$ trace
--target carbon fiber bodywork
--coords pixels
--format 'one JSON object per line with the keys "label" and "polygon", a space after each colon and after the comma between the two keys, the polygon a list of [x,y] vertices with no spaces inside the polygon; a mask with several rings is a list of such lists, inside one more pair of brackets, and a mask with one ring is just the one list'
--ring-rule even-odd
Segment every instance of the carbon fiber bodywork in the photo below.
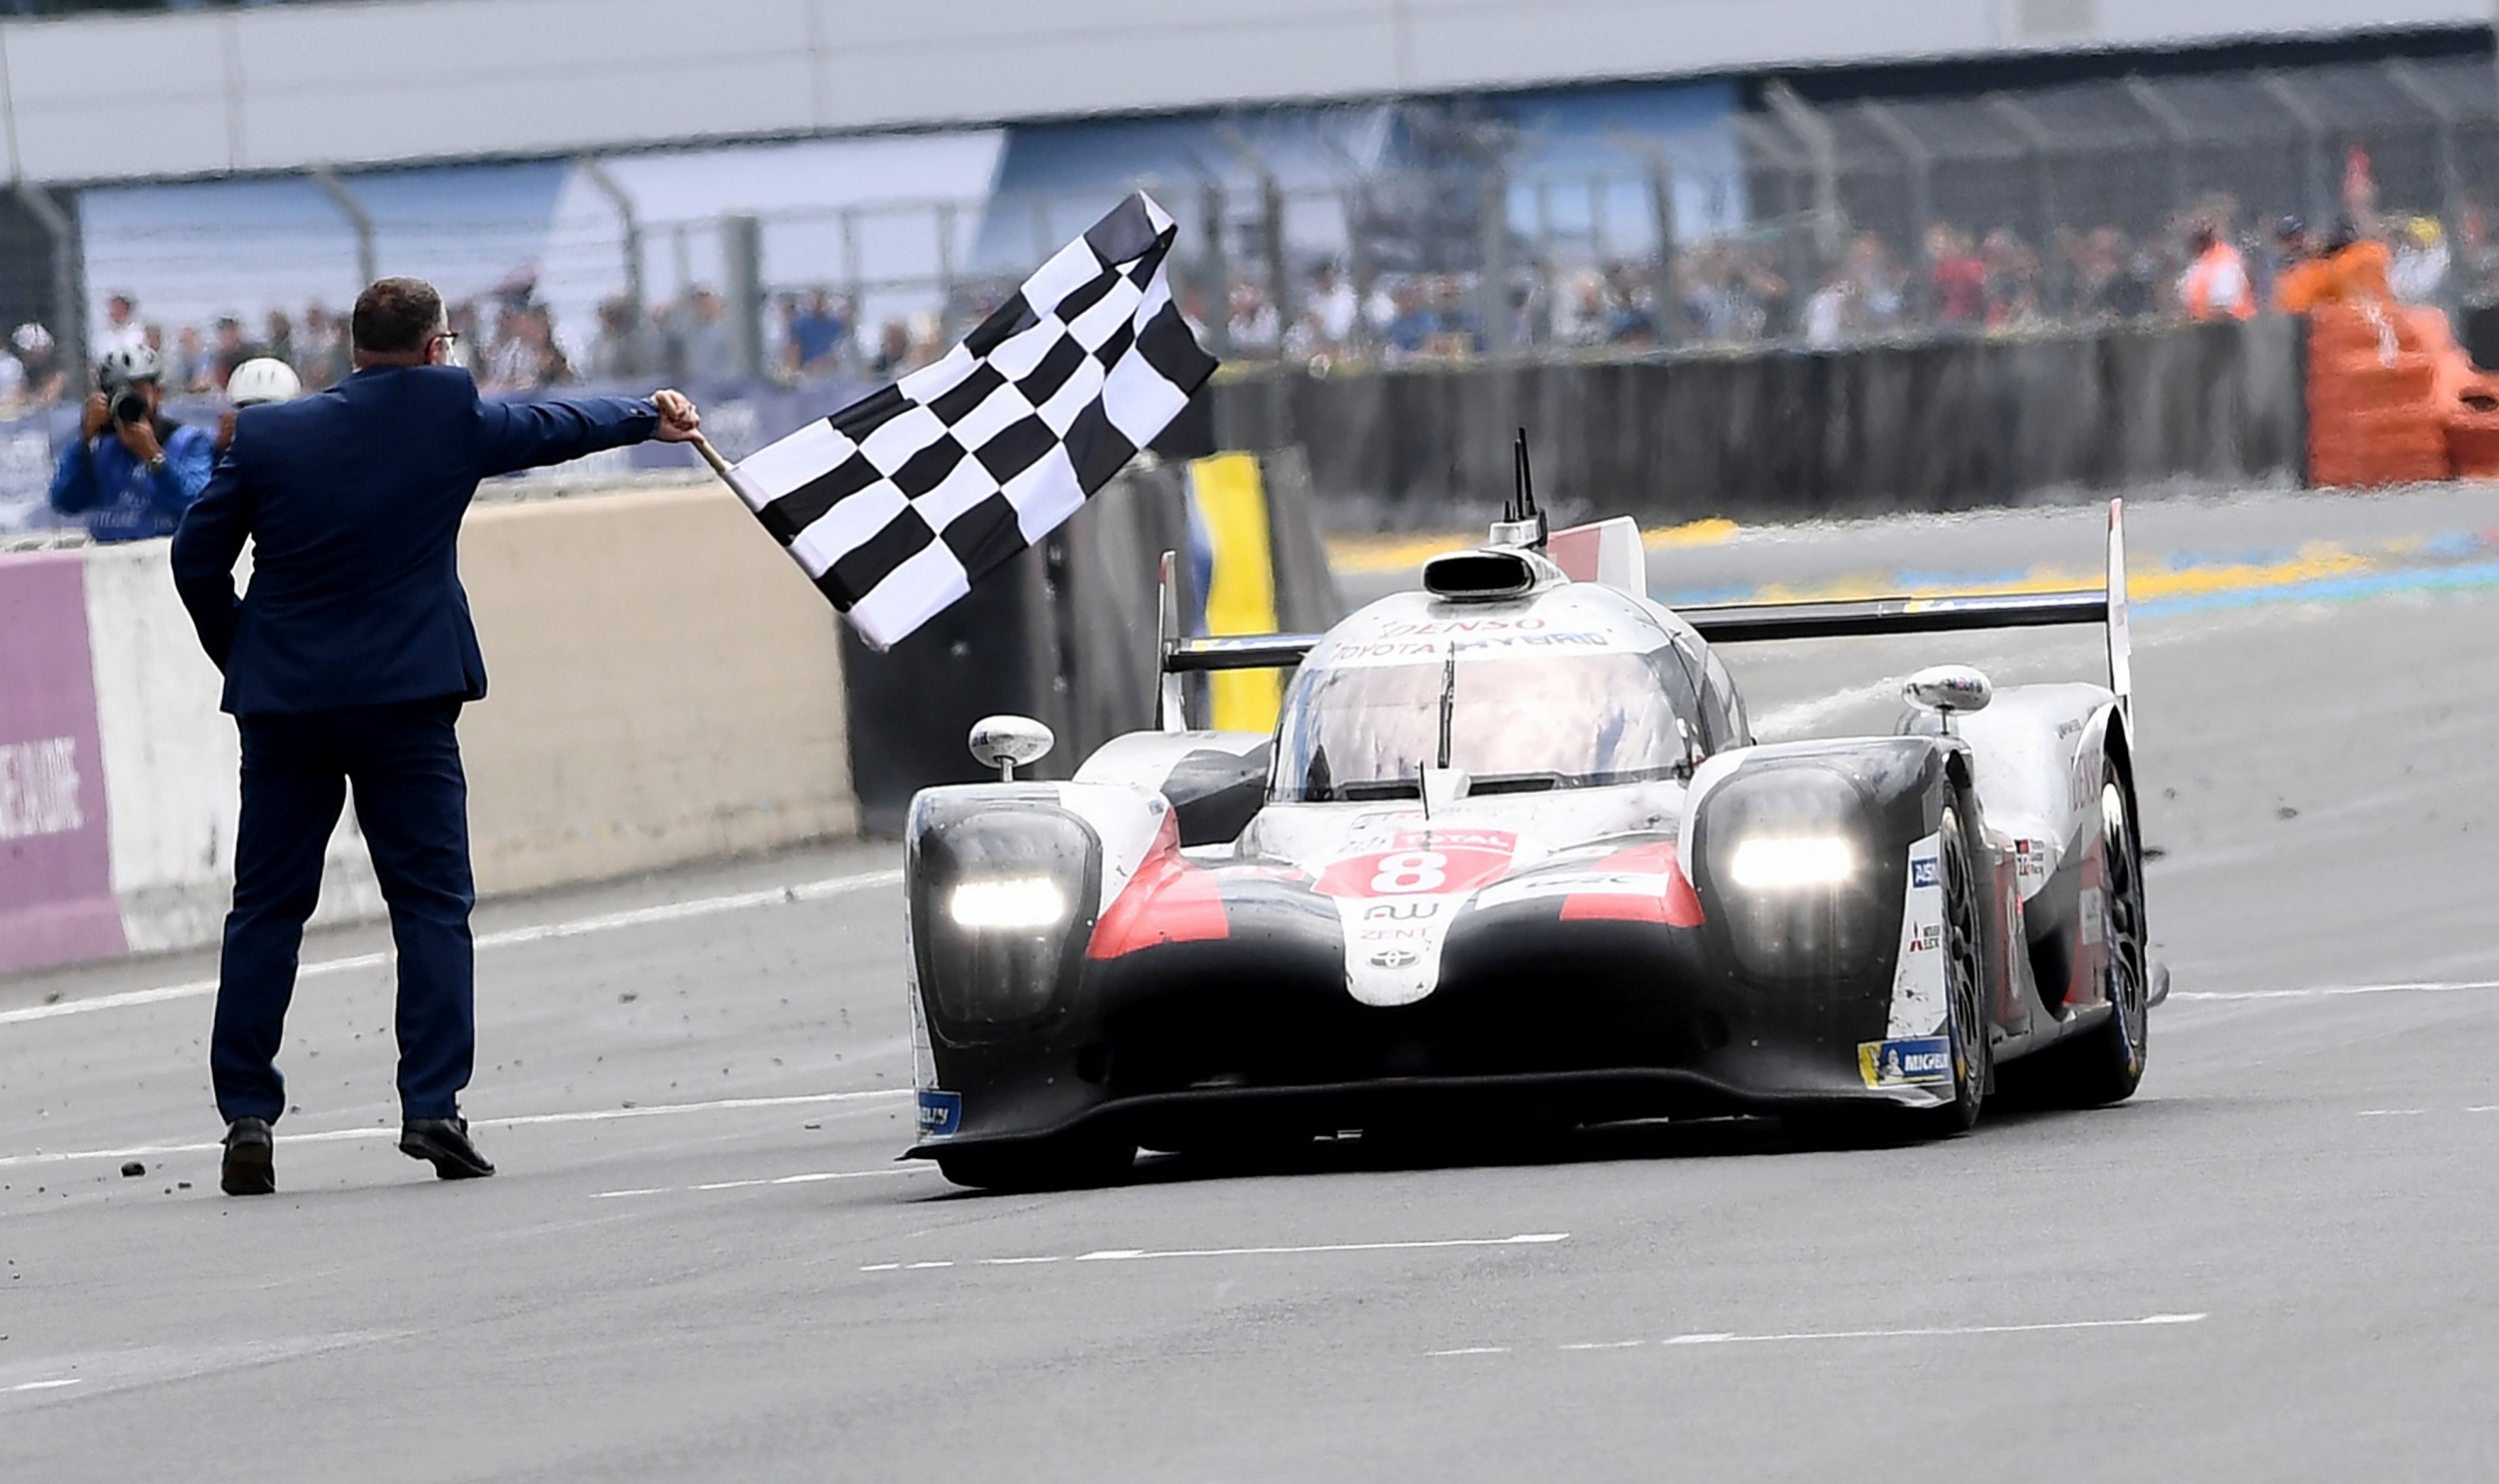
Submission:
{"label": "carbon fiber bodywork", "polygon": [[[1212,889],[1223,918],[1222,936],[1154,944],[1109,956],[1080,956],[1073,939],[1098,931],[1099,916],[1073,921],[1047,1014],[1002,1035],[998,1015],[964,1013],[963,997],[935,979],[955,936],[916,877],[912,908],[933,1082],[961,1100],[948,1148],[1107,1126],[1150,1147],[1185,1146],[1245,1123],[1316,1133],[1444,1112],[1458,1104],[1568,1122],[1707,1112],[1757,1111],[1856,1099],[1930,1103],[1925,1092],[1868,1089],[1857,1050],[1888,1033],[1911,843],[1932,833],[1952,743],[1900,737],[1734,758],[1696,799],[1687,851],[1676,830],[1618,835],[1542,858],[1461,906],[1445,931],[1435,988],[1411,1004],[1364,1004],[1346,991],[1350,945],[1342,913],[1301,862],[1252,856],[1191,867]],[[1752,961],[1738,948],[1746,898],[1711,864],[1713,836],[1752,787],[1813,776],[1857,800],[1845,826],[1868,843],[1866,871],[1841,903],[1846,939],[1869,945],[1838,965]],[[1697,921],[1685,923],[1571,914],[1596,863],[1647,849],[1688,858]],[[967,798],[925,812],[916,858],[931,859],[947,831],[991,828]],[[1006,812],[1063,811],[1059,799],[997,799]],[[1070,886],[1104,867],[1071,861]]]}

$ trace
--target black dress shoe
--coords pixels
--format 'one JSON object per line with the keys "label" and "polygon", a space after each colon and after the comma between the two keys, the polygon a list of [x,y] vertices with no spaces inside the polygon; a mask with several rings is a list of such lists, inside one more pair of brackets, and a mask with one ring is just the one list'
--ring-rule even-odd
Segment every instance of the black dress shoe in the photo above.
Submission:
{"label": "black dress shoe", "polygon": [[232,1121],[225,1137],[220,1186],[227,1195],[237,1196],[272,1194],[275,1189],[272,1129],[267,1120],[247,1116]]}
{"label": "black dress shoe", "polygon": [[494,1175],[496,1167],[479,1152],[468,1136],[467,1119],[456,1116],[448,1118],[406,1118],[399,1146],[404,1155],[432,1162],[440,1179],[468,1179]]}

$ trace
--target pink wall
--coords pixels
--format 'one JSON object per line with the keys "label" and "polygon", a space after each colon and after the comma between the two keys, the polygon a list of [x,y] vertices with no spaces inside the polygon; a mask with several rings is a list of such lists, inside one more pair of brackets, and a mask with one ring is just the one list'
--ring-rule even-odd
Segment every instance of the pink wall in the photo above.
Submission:
{"label": "pink wall", "polygon": [[121,954],[127,945],[113,892],[104,779],[81,558],[68,552],[0,556],[0,973]]}

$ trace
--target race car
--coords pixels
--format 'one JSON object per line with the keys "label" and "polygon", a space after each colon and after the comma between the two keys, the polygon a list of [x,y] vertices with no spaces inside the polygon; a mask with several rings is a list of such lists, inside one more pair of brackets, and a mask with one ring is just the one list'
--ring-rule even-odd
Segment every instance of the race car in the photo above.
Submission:
{"label": "race car", "polygon": [[[2146,955],[2120,505],[2110,505],[2105,589],[2054,593],[1672,609],[1648,599],[1637,529],[1625,519],[1553,534],[1524,493],[1484,546],[1427,562],[1418,589],[1373,602],[1323,635],[1180,639],[1167,556],[1160,726],[1104,744],[1065,783],[1016,779],[1052,742],[1040,723],[1002,716],[975,728],[973,750],[1001,781],[924,790],[908,814],[906,876],[921,1156],[959,1185],[1055,1189],[1120,1179],[1142,1147],[1190,1154],[1417,1128],[1545,1128],[1664,1117],[1771,1115],[1818,1139],[1959,1134],[2000,1087],[2036,1105],[2096,1106],[2131,1096],[2145,1070],[2149,1014],[2168,978]],[[2069,625],[2105,627],[2110,681],[1997,688],[1975,668],[1942,665],[1910,677],[1894,734],[1759,744],[1719,648],[1784,640]],[[1292,669],[1272,735],[1191,730],[1186,677],[1260,666]]]}

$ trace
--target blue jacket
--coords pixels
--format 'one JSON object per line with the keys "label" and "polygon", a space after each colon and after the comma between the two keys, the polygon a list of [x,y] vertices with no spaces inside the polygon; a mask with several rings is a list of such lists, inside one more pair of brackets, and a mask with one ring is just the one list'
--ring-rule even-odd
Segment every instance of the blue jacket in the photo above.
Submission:
{"label": "blue jacket", "polygon": [[214,454],[212,437],[202,429],[177,424],[165,433],[162,444],[167,463],[162,473],[151,474],[111,432],[74,443],[60,458],[50,490],[50,506],[61,515],[86,515],[90,537],[97,542],[126,542],[170,535],[210,480]]}
{"label": "blue jacket", "polygon": [[[644,441],[658,428],[658,412],[646,401],[606,397],[510,405],[482,401],[471,375],[461,368],[368,368],[320,395],[245,410],[205,492],[184,517],[172,545],[173,578],[208,654],[226,674],[223,709],[239,715],[299,713],[439,698],[480,699],[486,694],[486,670],[457,568],[456,535],[481,479]],[[248,537],[255,563],[247,595],[237,601],[232,572]]]}

